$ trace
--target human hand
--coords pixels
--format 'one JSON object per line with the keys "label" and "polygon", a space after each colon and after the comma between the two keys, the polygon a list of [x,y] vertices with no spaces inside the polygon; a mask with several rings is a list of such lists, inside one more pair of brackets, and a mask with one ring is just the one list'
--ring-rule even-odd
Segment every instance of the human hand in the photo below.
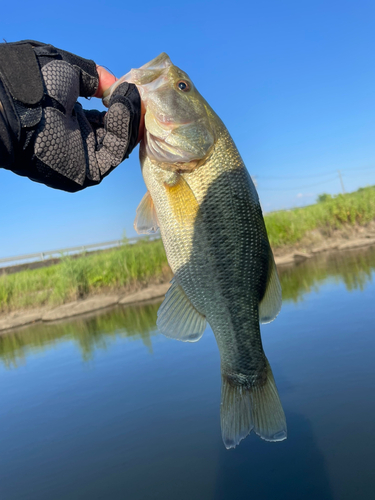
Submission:
{"label": "human hand", "polygon": [[129,155],[143,134],[142,106],[139,93],[135,85],[125,82],[119,85],[111,98],[107,113],[94,110],[85,111],[77,101],[78,97],[100,96],[117,79],[102,67],[97,68],[94,62],[46,44],[32,41],[23,41],[14,43],[0,44],[0,72],[2,83],[9,92],[2,92],[0,87],[0,97],[9,129],[0,130],[4,137],[3,143],[7,145],[7,155],[1,158],[0,165],[51,187],[73,192],[98,183]]}

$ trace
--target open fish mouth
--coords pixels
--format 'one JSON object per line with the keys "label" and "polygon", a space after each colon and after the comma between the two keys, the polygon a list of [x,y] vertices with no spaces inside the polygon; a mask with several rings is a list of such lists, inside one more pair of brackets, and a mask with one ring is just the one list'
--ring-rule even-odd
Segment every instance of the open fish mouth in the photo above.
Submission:
{"label": "open fish mouth", "polygon": [[[163,72],[159,74],[159,71],[146,70],[147,73],[150,73],[149,78],[153,78],[149,83],[141,84],[136,84],[141,96],[141,97],[146,103],[148,99],[148,94],[156,91],[162,87],[168,84],[168,76]],[[129,82],[132,83],[134,82]]]}
{"label": "open fish mouth", "polygon": [[148,63],[137,69],[132,69],[118,80],[108,89],[103,94],[103,104],[108,107],[110,98],[114,89],[119,85],[124,82],[132,83],[136,85],[140,93],[142,100],[147,100],[147,93],[157,90],[161,86],[167,83],[168,79],[167,76],[168,68],[173,65],[168,55],[163,53]]}
{"label": "open fish mouth", "polygon": [[[163,168],[171,169],[170,164],[179,163],[179,169],[189,171],[206,157],[210,153],[215,139],[213,130],[210,124],[205,106],[187,74],[172,64],[167,54],[163,53],[138,69],[133,69],[114,84],[103,100],[104,104],[108,104],[110,96],[115,88],[124,81],[135,84],[146,107],[145,122],[145,132],[141,147],[152,161],[163,163]],[[190,164],[182,169],[181,164]]]}

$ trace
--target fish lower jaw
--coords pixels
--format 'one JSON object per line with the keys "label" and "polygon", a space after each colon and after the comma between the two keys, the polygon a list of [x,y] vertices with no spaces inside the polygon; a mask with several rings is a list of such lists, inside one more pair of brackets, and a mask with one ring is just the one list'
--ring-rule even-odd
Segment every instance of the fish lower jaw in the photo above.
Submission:
{"label": "fish lower jaw", "polygon": [[181,173],[190,172],[194,170],[202,164],[202,160],[194,157],[189,153],[179,148],[170,145],[163,139],[157,137],[147,131],[142,142],[140,154],[141,157],[148,157],[151,162],[164,170]]}

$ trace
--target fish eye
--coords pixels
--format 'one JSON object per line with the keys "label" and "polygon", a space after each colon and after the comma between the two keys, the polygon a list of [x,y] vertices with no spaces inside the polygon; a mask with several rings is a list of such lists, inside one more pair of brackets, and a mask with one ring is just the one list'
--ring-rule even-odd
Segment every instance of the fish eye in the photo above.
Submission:
{"label": "fish eye", "polygon": [[182,80],[177,83],[177,85],[178,89],[184,92],[188,92],[191,88],[189,82]]}

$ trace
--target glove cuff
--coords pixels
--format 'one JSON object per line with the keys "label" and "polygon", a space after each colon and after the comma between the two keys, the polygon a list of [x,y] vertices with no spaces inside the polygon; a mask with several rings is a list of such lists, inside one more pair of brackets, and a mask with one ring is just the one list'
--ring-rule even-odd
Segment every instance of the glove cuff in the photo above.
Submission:
{"label": "glove cuff", "polygon": [[0,75],[0,167],[11,169],[12,165],[14,165],[16,156],[15,152],[21,136],[21,124],[15,111],[14,102],[3,84]]}
{"label": "glove cuff", "polygon": [[0,72],[1,78],[13,98],[27,105],[34,105],[40,102],[43,96],[43,85],[40,74],[38,62],[32,46],[28,43],[14,44],[13,43],[7,44],[5,43],[0,45]]}

